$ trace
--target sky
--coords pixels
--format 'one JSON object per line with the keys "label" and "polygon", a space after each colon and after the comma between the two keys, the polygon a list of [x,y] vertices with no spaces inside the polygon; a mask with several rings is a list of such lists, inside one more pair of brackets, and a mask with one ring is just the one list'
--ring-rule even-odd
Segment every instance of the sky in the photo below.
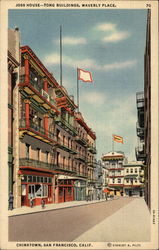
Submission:
{"label": "sky", "polygon": [[68,91],[70,95],[74,95],[75,101],[77,104],[77,67],[92,72],[93,83],[89,83],[79,82],[80,94],[80,111],[88,125],[92,130],[96,132],[97,139],[96,143],[97,151],[97,159],[100,159],[102,155],[112,150],[112,134],[122,136],[124,140],[124,144],[114,142],[114,150],[124,152],[129,161],[136,160],[135,153],[135,148],[138,143],[136,132],[137,111],[136,106],[136,92],[143,91],[144,81],[144,53],[146,41],[146,29],[147,11],[143,9],[135,9],[131,10],[125,9],[117,9],[113,10],[107,9],[73,9],[75,10],[63,9],[23,10],[9,10],[9,28],[19,27],[21,35],[21,45],[28,45],[47,68],[54,76],[60,84],[60,48],[59,44],[60,30],[60,24],[62,27],[62,50],[63,72],[62,70],[63,85]]}

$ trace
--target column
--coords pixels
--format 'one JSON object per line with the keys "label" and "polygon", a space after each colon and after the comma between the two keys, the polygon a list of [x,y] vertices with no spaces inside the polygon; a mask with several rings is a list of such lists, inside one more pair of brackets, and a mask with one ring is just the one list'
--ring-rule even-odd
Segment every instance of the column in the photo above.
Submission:
{"label": "column", "polygon": [[30,127],[29,113],[30,103],[30,101],[28,100],[24,100],[25,104],[25,115],[26,127]]}
{"label": "column", "polygon": [[44,78],[43,87],[44,91],[48,93],[48,83],[47,78]]}
{"label": "column", "polygon": [[45,114],[44,117],[44,126],[45,134],[48,138],[48,118],[49,118],[48,114]]}
{"label": "column", "polygon": [[27,83],[28,84],[30,79],[28,78],[30,78],[29,75],[29,56],[26,55],[25,58],[25,64],[24,62],[25,68],[25,83]]}

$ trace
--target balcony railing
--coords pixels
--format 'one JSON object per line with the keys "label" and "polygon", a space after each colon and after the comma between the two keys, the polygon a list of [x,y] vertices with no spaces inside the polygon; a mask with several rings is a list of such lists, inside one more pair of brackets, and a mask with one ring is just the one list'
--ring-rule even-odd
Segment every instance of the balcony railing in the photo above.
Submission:
{"label": "balcony railing", "polygon": [[86,156],[79,154],[78,153],[75,157],[75,158],[84,162],[86,161]]}
{"label": "balcony railing", "polygon": [[137,92],[136,95],[137,108],[139,108],[139,109],[144,107],[144,92],[143,91],[141,92]]}
{"label": "balcony railing", "polygon": [[88,176],[88,180],[90,183],[94,183],[97,182],[97,179],[90,176]]}
{"label": "balcony railing", "polygon": [[88,176],[88,174],[86,173],[81,172],[77,172],[77,174],[75,174],[79,177],[82,177],[87,178]]}
{"label": "balcony railing", "polygon": [[76,152],[74,147],[69,144],[67,144],[64,142],[63,141],[61,138],[57,137],[56,136],[57,146],[58,147],[66,151],[72,153],[70,154],[75,154],[78,152]]}
{"label": "balcony railing", "polygon": [[139,126],[139,124],[137,121],[136,126],[137,136],[141,138],[142,139],[144,139],[144,128]]}
{"label": "balcony railing", "polygon": [[[57,108],[54,109],[58,110],[58,108],[56,107],[56,103],[54,99],[43,89],[42,84],[40,81],[38,84],[38,81],[36,81],[31,77],[30,76],[29,83],[34,89],[38,91],[39,95],[40,95],[46,99],[48,103],[49,103]],[[21,75],[20,78],[20,83],[23,83],[21,84],[25,83],[25,75]]]}
{"label": "balcony railing", "polygon": [[54,165],[50,163],[45,162],[37,160],[24,158],[20,158],[19,161],[19,165],[22,166],[28,166],[33,167],[46,169],[51,170],[55,170],[55,165]]}
{"label": "balcony railing", "polygon": [[82,145],[82,146],[86,146],[87,144],[87,139],[78,135],[75,137],[75,141],[76,141]]}
{"label": "balcony railing", "polygon": [[72,135],[76,135],[77,133],[77,131],[74,126],[73,127],[70,123],[60,116],[59,116],[55,118],[55,122],[60,126],[63,128]]}
{"label": "balcony railing", "polygon": [[144,161],[146,157],[145,150],[144,151],[144,146],[140,147],[141,146],[135,148],[136,154],[136,159],[139,161]]}
{"label": "balcony railing", "polygon": [[[46,137],[52,140],[55,140],[56,142],[56,136],[52,133],[48,131],[45,131],[43,127],[41,127],[33,122],[31,121],[29,121],[29,128],[30,128],[36,132],[40,133],[41,135]],[[27,129],[27,127],[26,120],[24,119],[20,119],[19,123],[19,127],[22,128]]]}
{"label": "balcony railing", "polygon": [[63,170],[63,171],[76,173],[76,168],[65,164],[58,163],[56,166],[56,170]]}
{"label": "balcony railing", "polygon": [[95,169],[96,165],[96,162],[94,161],[88,161],[87,164],[89,167],[94,167]]}
{"label": "balcony railing", "polygon": [[88,145],[88,149],[91,153],[96,154],[97,152],[96,148],[90,145]]}

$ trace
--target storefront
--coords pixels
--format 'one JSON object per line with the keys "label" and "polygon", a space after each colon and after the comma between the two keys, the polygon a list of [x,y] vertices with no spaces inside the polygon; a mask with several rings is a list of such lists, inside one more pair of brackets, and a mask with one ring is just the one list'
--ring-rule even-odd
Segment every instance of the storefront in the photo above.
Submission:
{"label": "storefront", "polygon": [[75,183],[74,191],[75,195],[75,200],[79,200],[78,201],[82,200],[86,200],[86,181],[82,180],[76,180]]}
{"label": "storefront", "polygon": [[58,182],[58,203],[66,202],[71,201],[75,200],[74,199],[74,180],[70,179],[59,179]]}
{"label": "storefront", "polygon": [[144,189],[142,187],[138,186],[134,187],[136,186],[131,187],[133,186],[125,186],[124,190],[124,194],[127,196],[139,196],[137,197],[141,196],[140,197],[144,196]]}
{"label": "storefront", "polygon": [[20,170],[19,173],[21,176],[21,205],[24,206],[31,206],[31,200],[33,201],[33,205],[36,206],[36,205],[40,205],[42,200],[46,203],[45,204],[53,203],[54,202],[53,197],[53,181],[54,175],[53,173],[49,173],[37,171]]}

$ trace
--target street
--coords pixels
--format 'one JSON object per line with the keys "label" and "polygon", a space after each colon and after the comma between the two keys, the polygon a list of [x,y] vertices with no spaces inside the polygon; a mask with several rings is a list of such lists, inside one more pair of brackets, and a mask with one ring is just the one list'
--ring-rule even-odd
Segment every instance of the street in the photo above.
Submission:
{"label": "street", "polygon": [[121,208],[133,201],[133,198],[125,198],[121,197],[121,198],[115,200],[104,202],[86,205],[82,206],[51,211],[42,212],[24,215],[9,217],[9,241],[68,241],[72,241],[79,237],[79,236],[104,220],[116,212]]}

